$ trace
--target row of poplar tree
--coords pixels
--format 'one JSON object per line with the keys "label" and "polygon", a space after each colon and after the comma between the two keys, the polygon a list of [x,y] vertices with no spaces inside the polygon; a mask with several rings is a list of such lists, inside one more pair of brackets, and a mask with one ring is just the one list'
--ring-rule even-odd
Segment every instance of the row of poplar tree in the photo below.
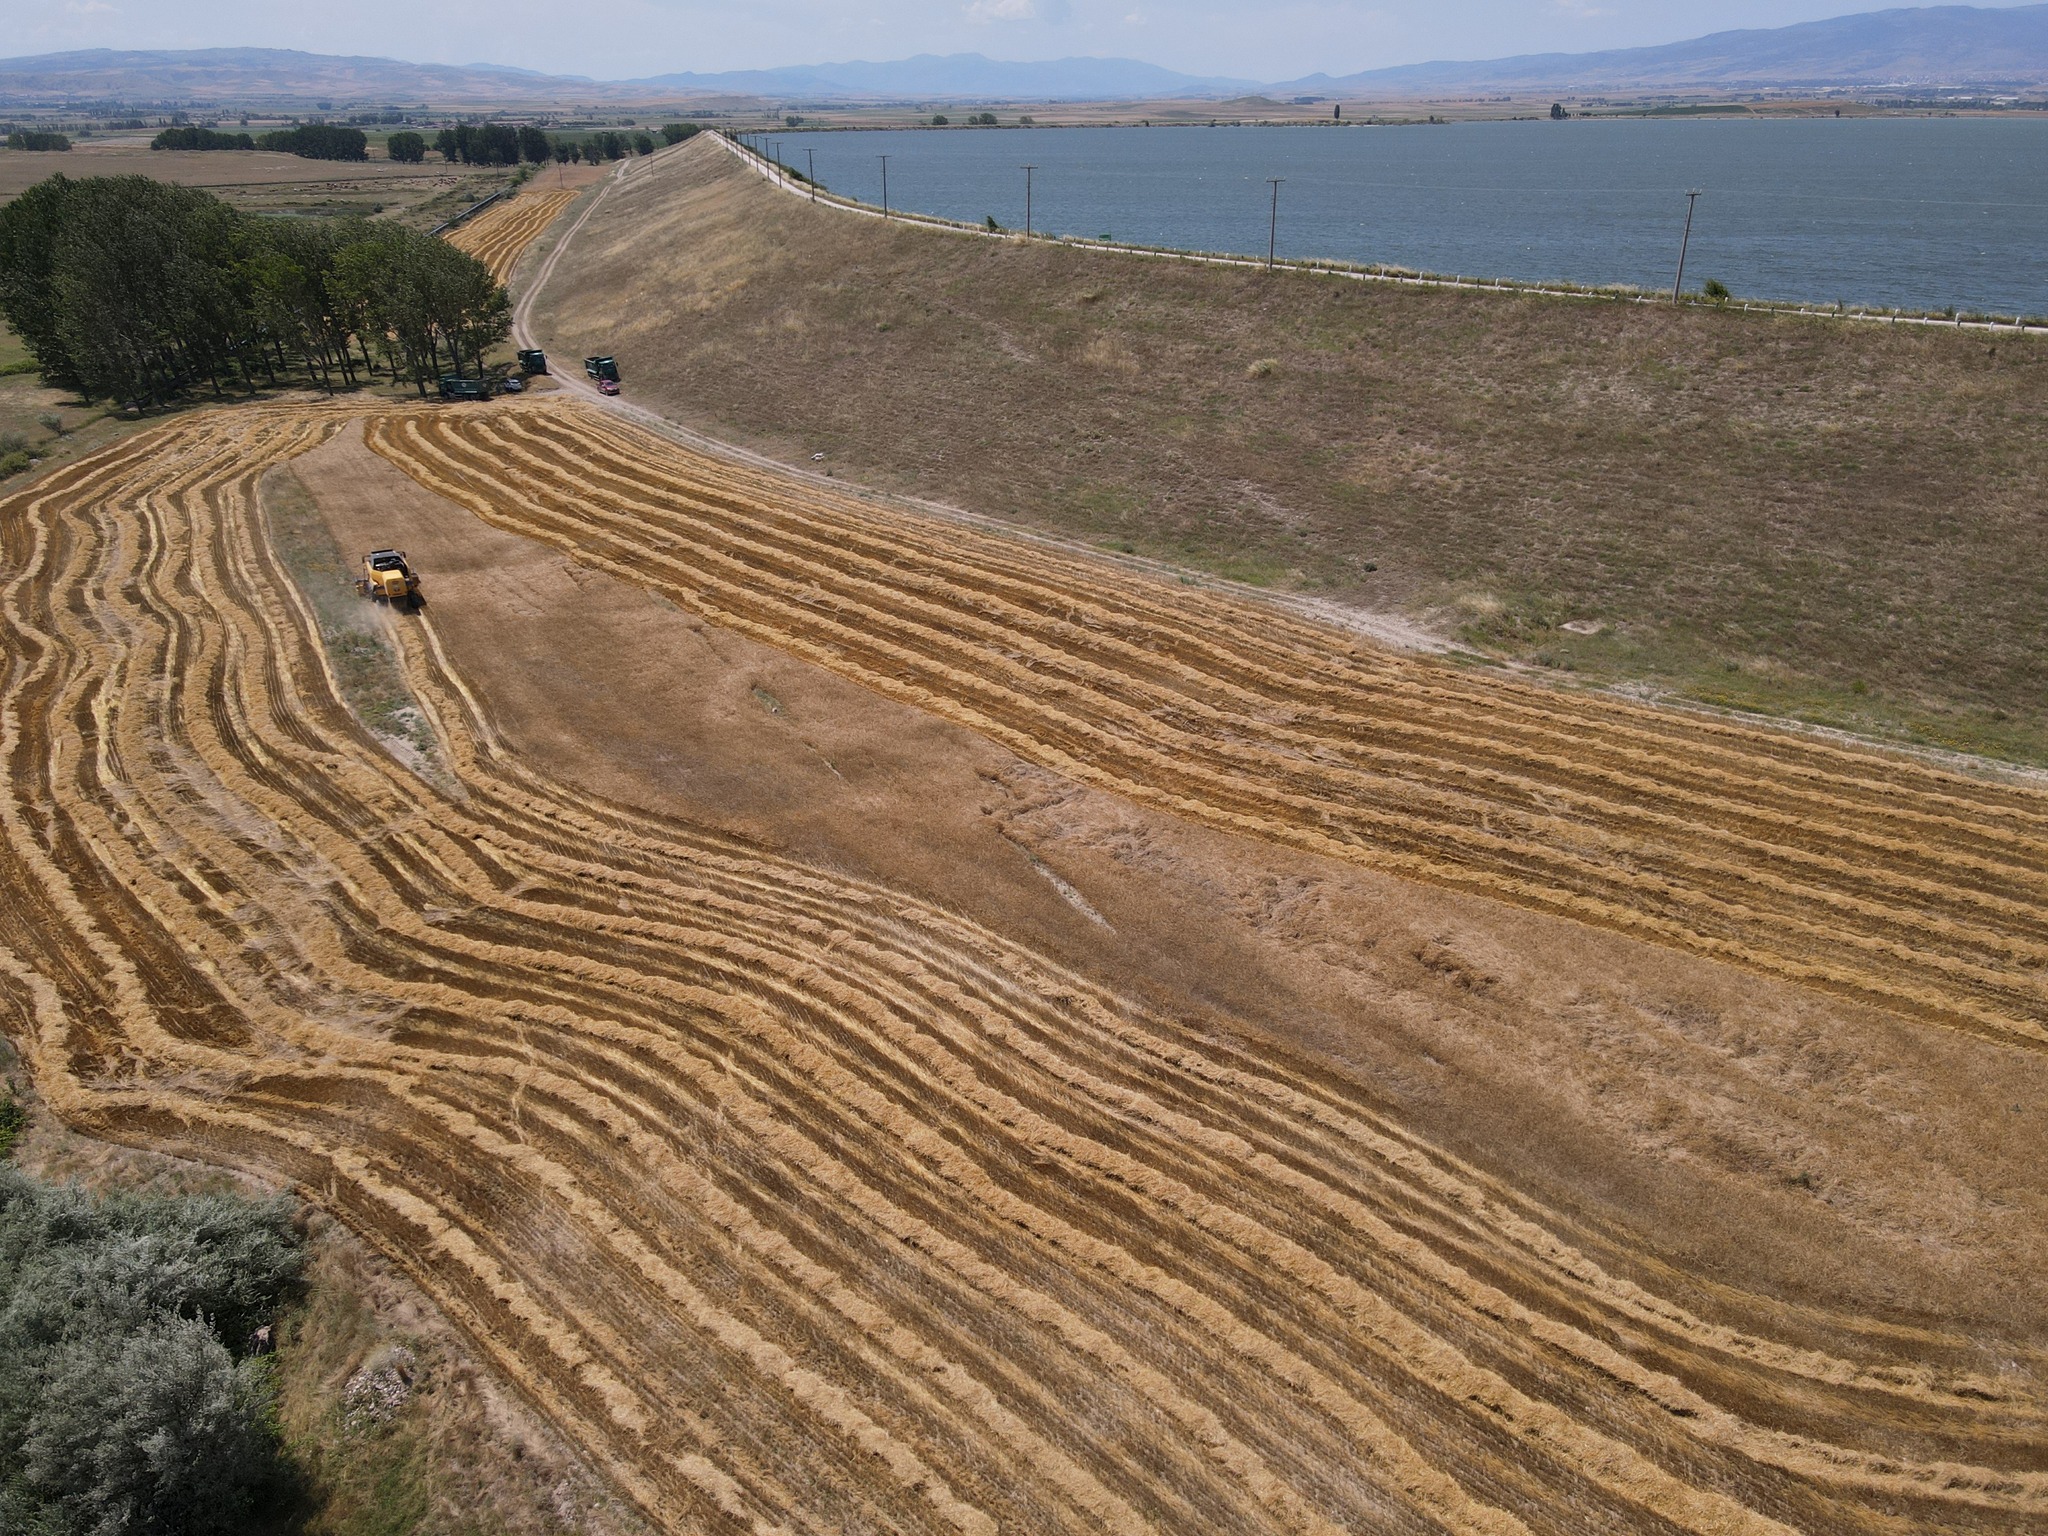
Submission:
{"label": "row of poplar tree", "polygon": [[[653,153],[657,139],[671,146],[697,134],[698,124],[666,123],[657,133],[605,130],[576,135],[552,135],[534,125],[460,124],[440,130],[432,146],[448,161],[479,165],[516,165],[523,161],[536,164],[582,160],[594,163]],[[393,134],[390,142],[393,159],[403,158],[398,149],[401,138],[418,139],[418,153],[408,156],[418,160],[427,146],[419,135]]]}
{"label": "row of poplar tree", "polygon": [[55,175],[0,209],[0,313],[26,346],[46,381],[100,399],[158,405],[195,388],[252,390],[304,372],[330,390],[382,373],[421,390],[444,374],[482,371],[484,354],[510,332],[510,301],[482,263],[440,240],[397,225],[363,219],[292,220],[244,215],[208,193],[133,176],[74,180]]}

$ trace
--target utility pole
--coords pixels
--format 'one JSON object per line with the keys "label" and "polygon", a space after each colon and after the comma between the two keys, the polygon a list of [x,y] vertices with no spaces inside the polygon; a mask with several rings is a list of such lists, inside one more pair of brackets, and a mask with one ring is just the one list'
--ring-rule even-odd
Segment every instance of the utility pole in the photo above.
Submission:
{"label": "utility pole", "polygon": [[1027,241],[1031,238],[1032,230],[1032,178],[1037,166],[1028,164],[1021,167],[1027,173],[1027,189],[1026,234]]}
{"label": "utility pole", "polygon": [[1696,189],[1687,191],[1688,206],[1677,272],[1672,292],[1672,300],[1675,304],[1679,299],[1689,240],[1690,227],[1697,198],[1701,195],[1701,190]]}
{"label": "utility pole", "polygon": [[882,209],[885,219],[888,215],[887,165],[891,155],[884,154],[877,157],[881,162],[882,186]]}
{"label": "utility pole", "polygon": [[816,202],[817,198],[817,185],[815,175],[815,164],[814,159],[815,151],[813,147],[806,147],[807,162],[810,187],[811,201]]}
{"label": "utility pole", "polygon": [[1268,272],[1274,269],[1277,234],[1277,203],[1278,187],[1286,178],[1267,178],[1272,188],[1272,202],[1269,226],[1269,243]]}

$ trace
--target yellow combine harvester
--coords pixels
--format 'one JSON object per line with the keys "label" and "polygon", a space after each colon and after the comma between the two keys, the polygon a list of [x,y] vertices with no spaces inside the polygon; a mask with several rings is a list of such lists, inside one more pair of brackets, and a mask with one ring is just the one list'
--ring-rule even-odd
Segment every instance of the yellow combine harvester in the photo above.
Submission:
{"label": "yellow combine harvester", "polygon": [[362,558],[363,576],[356,581],[357,592],[367,597],[408,608],[418,606],[420,584],[403,551],[392,549],[374,550]]}

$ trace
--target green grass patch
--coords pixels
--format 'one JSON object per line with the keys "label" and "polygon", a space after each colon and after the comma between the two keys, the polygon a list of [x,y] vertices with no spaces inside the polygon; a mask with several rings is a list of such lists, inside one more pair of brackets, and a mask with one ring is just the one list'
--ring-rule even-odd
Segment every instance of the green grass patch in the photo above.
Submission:
{"label": "green grass patch", "polygon": [[1767,650],[1731,647],[1726,635],[1636,620],[1583,635],[1562,626],[1585,618],[1555,599],[1529,593],[1510,597],[1469,591],[1447,597],[1442,610],[1454,618],[1458,638],[1477,651],[1537,668],[1575,684],[1640,690],[1721,709],[1829,728],[1895,744],[1987,756],[2024,764],[2048,765],[2048,712],[2009,707],[1989,700],[1944,698],[1914,691],[1884,677],[1792,666]]}
{"label": "green grass patch", "polygon": [[21,340],[4,323],[0,321],[0,376],[33,372],[34,364]]}
{"label": "green grass patch", "polygon": [[29,1120],[27,1108],[16,1098],[11,1083],[0,1087],[0,1161],[11,1158],[16,1143],[27,1127]]}
{"label": "green grass patch", "polygon": [[[349,1268],[345,1254],[335,1250],[317,1253],[305,1300],[281,1325],[277,1363],[279,1418],[287,1453],[301,1470],[304,1481],[292,1530],[296,1536],[403,1536],[426,1529],[431,1507],[432,1460],[426,1438],[430,1374],[420,1364],[424,1347],[418,1339],[390,1334],[365,1299],[363,1277]],[[349,1386],[359,1373],[373,1378],[381,1367],[403,1383],[406,1399],[393,1410],[380,1413],[351,1412]]]}
{"label": "green grass patch", "polygon": [[313,499],[288,464],[269,471],[262,483],[262,500],[274,548],[312,610],[344,703],[370,732],[415,753],[430,777],[446,780],[437,741],[398,664],[392,640],[384,624],[385,612],[354,591],[355,565],[339,547]]}

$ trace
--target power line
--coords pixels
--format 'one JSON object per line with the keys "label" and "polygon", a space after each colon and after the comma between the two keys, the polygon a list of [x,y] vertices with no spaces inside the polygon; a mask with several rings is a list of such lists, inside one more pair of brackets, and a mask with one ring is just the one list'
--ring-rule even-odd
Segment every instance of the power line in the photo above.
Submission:
{"label": "power line", "polygon": [[876,156],[881,162],[882,184],[882,211],[887,218],[888,212],[887,165],[891,156],[886,154]]}
{"label": "power line", "polygon": [[815,203],[817,199],[817,184],[815,174],[815,164],[814,159],[815,151],[813,147],[806,147],[805,152],[807,156],[808,176],[810,184],[811,200]]}
{"label": "power line", "polygon": [[1278,187],[1286,179],[1285,178],[1267,178],[1272,188],[1272,202],[1269,226],[1269,241],[1268,272],[1272,271],[1274,267],[1277,233],[1277,205]]}
{"label": "power line", "polygon": [[1027,175],[1027,188],[1026,239],[1030,239],[1032,231],[1032,182],[1033,174],[1038,167],[1029,164],[1020,167],[1025,170]]}

